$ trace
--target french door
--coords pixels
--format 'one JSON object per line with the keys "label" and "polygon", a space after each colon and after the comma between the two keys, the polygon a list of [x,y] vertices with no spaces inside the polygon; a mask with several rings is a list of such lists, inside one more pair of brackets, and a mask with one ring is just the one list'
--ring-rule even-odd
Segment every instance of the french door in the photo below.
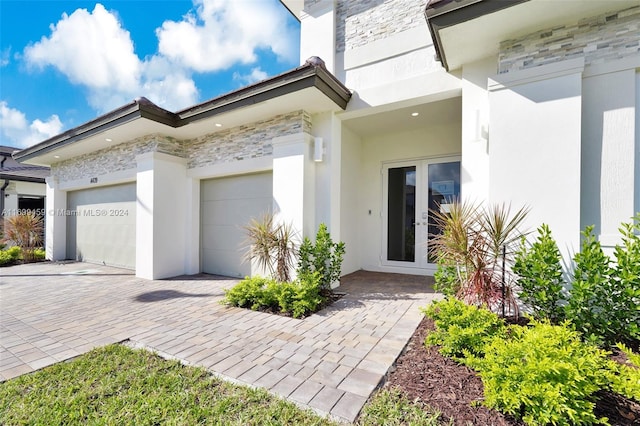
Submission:
{"label": "french door", "polygon": [[381,260],[383,265],[410,268],[419,268],[431,270],[435,268],[433,256],[430,252],[430,242],[439,231],[433,221],[433,210],[440,209],[446,212],[449,203],[460,196],[460,157],[445,157],[447,158],[426,159],[389,163],[383,164],[383,235]]}

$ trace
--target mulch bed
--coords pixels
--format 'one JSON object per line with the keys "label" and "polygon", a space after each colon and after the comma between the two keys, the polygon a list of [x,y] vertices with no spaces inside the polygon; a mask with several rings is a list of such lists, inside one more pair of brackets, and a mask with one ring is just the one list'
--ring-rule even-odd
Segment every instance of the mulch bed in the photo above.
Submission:
{"label": "mulch bed", "polygon": [[[432,407],[441,412],[444,419],[452,418],[455,425],[465,426],[470,425],[517,426],[525,424],[521,421],[481,405],[483,398],[483,385],[481,380],[473,370],[439,354],[436,347],[424,347],[425,336],[434,328],[433,320],[425,317],[416,330],[403,353],[398,359],[394,370],[388,376],[384,387],[395,387],[400,389],[409,399]],[[600,398],[596,406],[597,417],[607,416],[611,425],[640,425],[640,405],[634,402],[614,394],[602,392],[596,395]]]}

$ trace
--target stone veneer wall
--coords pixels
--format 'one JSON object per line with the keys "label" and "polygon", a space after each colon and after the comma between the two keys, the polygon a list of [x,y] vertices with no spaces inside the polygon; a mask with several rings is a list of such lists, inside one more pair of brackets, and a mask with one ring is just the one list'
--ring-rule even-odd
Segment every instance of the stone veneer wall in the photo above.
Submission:
{"label": "stone veneer wall", "polygon": [[616,12],[609,13],[585,19],[571,25],[560,26],[543,30],[518,39],[501,42],[498,69],[498,73],[506,73],[512,71],[525,69],[573,58],[584,57],[586,65],[599,63],[622,58],[640,53],[640,6]]}
{"label": "stone veneer wall", "polygon": [[160,152],[180,157],[186,157],[185,145],[182,141],[162,135],[155,134],[138,138],[131,141],[59,162],[51,166],[51,175],[62,181],[68,181],[97,176],[109,173],[136,168],[136,156],[148,152]]}
{"label": "stone veneer wall", "polygon": [[[336,52],[342,52],[359,47],[421,25],[427,30],[424,14],[426,0],[337,0],[336,15]],[[315,0],[305,0],[305,6],[310,2],[315,4]]]}
{"label": "stone veneer wall", "polygon": [[148,152],[160,152],[187,159],[189,168],[254,158],[272,154],[271,142],[274,137],[304,132],[311,133],[311,116],[306,112],[302,110],[276,116],[270,119],[252,123],[213,133],[188,141],[182,141],[162,135],[149,135],[124,143],[57,163],[51,166],[51,174],[62,182],[97,176],[109,173],[136,168],[136,156]]}
{"label": "stone veneer wall", "polygon": [[302,110],[276,116],[269,119],[240,126],[206,135],[187,142],[187,152],[188,168],[193,168],[265,156],[272,154],[272,139],[275,137],[305,132],[311,134],[311,116],[306,112]]}

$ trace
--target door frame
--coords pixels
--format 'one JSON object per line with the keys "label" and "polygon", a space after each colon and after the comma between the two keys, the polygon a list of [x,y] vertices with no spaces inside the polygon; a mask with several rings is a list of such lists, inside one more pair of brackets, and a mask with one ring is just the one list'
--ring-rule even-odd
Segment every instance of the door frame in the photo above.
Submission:
{"label": "door frame", "polygon": [[[457,162],[461,162],[461,155],[446,155],[448,156],[424,157],[394,161],[384,161],[381,166],[382,188],[381,225],[381,240],[380,263],[381,267],[390,267],[407,274],[426,273],[430,275],[436,271],[437,265],[429,262],[426,256],[428,247],[427,246],[428,228],[427,219],[422,219],[422,212],[428,212],[429,183],[427,170],[430,164]],[[388,260],[388,189],[389,169],[416,166],[416,199],[414,223],[415,235],[415,258],[414,262]],[[427,206],[423,206],[426,200]]]}

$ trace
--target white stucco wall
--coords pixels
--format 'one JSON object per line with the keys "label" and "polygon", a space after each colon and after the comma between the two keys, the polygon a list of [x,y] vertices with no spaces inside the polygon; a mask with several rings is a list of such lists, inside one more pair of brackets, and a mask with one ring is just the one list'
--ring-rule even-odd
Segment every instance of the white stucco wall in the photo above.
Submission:
{"label": "white stucco wall", "polygon": [[383,226],[382,221],[383,198],[382,189],[382,167],[384,162],[440,157],[460,154],[461,127],[459,117],[452,117],[452,121],[448,123],[443,123],[416,131],[398,132],[363,138],[361,147],[362,153],[360,175],[359,207],[352,221],[358,223],[360,227],[360,251],[362,268],[367,270],[408,273],[421,273],[417,270],[402,270],[398,268],[382,266],[381,262]]}
{"label": "white stucco wall", "polygon": [[185,159],[151,151],[137,157],[138,166],[136,192],[137,196],[136,216],[136,276],[148,279],[166,278],[184,274],[185,270],[186,245],[187,213],[187,200],[185,188],[187,187],[186,164]]}
{"label": "white stucco wall", "polygon": [[[364,208],[361,203],[361,195],[362,187],[361,176],[362,142],[359,136],[346,127],[342,127],[342,136],[341,196],[340,200],[341,210],[341,229],[340,236],[345,245],[345,252],[342,273],[347,274],[361,269],[361,223]],[[367,209],[363,216],[369,216]]]}
{"label": "white stucco wall", "polygon": [[526,205],[532,207],[525,226],[533,230],[543,223],[548,223],[561,250],[567,259],[579,247],[580,225],[580,213],[581,93],[582,61],[576,60],[537,68],[537,72],[524,71],[494,78],[490,95],[490,174],[489,199],[491,203],[510,203],[515,210]]}
{"label": "white stucco wall", "polygon": [[335,18],[336,14],[334,1],[319,1],[321,2],[308,3],[301,15],[300,19],[301,29],[300,58],[301,66],[308,59],[313,56],[317,56],[323,59],[328,72],[335,72],[335,53],[336,37],[335,39],[336,25]]}
{"label": "white stucco wall", "polygon": [[582,146],[581,227],[595,224],[595,232],[603,245],[610,247],[620,241],[618,229],[621,223],[629,221],[635,211],[634,194],[638,187],[635,161],[637,156],[636,137],[636,73],[633,68],[619,71],[587,76],[583,79],[582,114]]}
{"label": "white stucco wall", "polygon": [[63,213],[67,208],[67,192],[60,190],[58,181],[55,177],[49,176],[46,180],[46,198],[45,202],[47,213],[45,220],[45,245],[46,259],[51,260],[64,260],[66,257],[66,230],[67,218]]}
{"label": "white stucco wall", "polygon": [[635,142],[636,146],[635,151],[635,185],[635,204],[634,211],[640,214],[640,71],[636,71],[636,88],[635,92],[636,96],[635,108],[636,116],[636,137]]}
{"label": "white stucco wall", "polygon": [[461,195],[464,199],[474,202],[485,202],[489,196],[489,141],[490,137],[489,120],[490,113],[489,107],[488,81],[487,76],[495,74],[496,68],[496,57],[491,57],[483,60],[464,65],[462,72],[462,137],[461,143],[462,149],[461,172]]}

